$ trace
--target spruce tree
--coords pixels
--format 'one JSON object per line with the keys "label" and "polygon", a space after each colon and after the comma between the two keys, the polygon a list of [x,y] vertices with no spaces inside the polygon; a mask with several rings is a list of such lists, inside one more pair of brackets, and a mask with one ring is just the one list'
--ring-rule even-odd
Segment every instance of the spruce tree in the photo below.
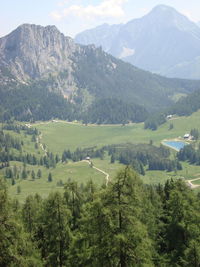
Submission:
{"label": "spruce tree", "polygon": [[70,266],[67,264],[68,258],[68,252],[70,243],[72,238],[69,225],[69,221],[71,217],[70,212],[67,208],[64,199],[59,192],[50,194],[48,198],[44,202],[43,208],[41,212],[39,221],[40,223],[40,228],[38,228],[38,236],[39,238],[37,242],[41,250],[42,256],[45,260],[46,266]]}
{"label": "spruce tree", "polygon": [[52,182],[53,178],[52,180],[52,175],[53,174],[49,173],[48,178],[48,182]]}

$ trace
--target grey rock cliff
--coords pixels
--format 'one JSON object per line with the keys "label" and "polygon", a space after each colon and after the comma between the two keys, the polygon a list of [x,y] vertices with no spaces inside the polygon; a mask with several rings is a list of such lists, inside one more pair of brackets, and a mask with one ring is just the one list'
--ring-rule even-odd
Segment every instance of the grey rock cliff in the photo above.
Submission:
{"label": "grey rock cliff", "polygon": [[[43,79],[53,75],[55,78],[57,89],[62,86],[62,91],[69,90],[69,87],[75,85],[73,84],[72,67],[73,63],[70,58],[74,52],[78,50],[78,48],[71,38],[65,36],[61,33],[58,30],[55,26],[50,26],[44,27],[35,25],[26,24],[19,26],[19,27],[8,35],[0,39],[0,55],[1,67],[7,68],[18,81],[26,83],[32,80],[39,79]],[[67,76],[66,79],[61,79],[59,75],[61,72],[65,72]]]}

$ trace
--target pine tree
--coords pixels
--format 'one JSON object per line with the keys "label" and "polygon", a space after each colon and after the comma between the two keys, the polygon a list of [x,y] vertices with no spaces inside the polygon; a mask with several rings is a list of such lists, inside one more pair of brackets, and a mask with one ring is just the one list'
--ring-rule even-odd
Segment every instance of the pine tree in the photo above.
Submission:
{"label": "pine tree", "polygon": [[114,163],[115,163],[115,157],[113,153],[111,156],[111,161],[109,162]]}
{"label": "pine tree", "polygon": [[27,172],[25,166],[22,171],[22,179],[27,179]]}
{"label": "pine tree", "polygon": [[137,175],[128,166],[118,174],[114,183],[115,184],[110,185],[97,196],[94,201],[86,205],[81,221],[81,233],[76,236],[74,247],[71,248],[77,250],[73,252],[74,257],[70,259],[72,266],[118,266],[122,267],[131,266],[153,266],[152,257],[152,252],[153,250],[151,241],[148,235],[146,224],[142,221],[143,209],[143,203],[142,184]]}
{"label": "pine tree", "polygon": [[35,173],[33,169],[31,172],[31,176],[32,180],[35,180]]}
{"label": "pine tree", "polygon": [[0,266],[22,266],[26,267],[30,266],[37,267],[42,267],[42,264],[39,258],[39,254],[24,232],[21,223],[15,214],[13,214],[8,197],[6,188],[4,183],[0,179],[0,238],[1,242],[0,243]]}
{"label": "pine tree", "polygon": [[42,236],[40,234],[39,237],[38,244],[42,252],[42,256],[45,260],[47,266],[67,266],[68,252],[69,247],[71,240],[71,234],[69,226],[70,213],[66,206],[63,198],[60,193],[52,193],[44,202],[43,208],[41,212],[40,219],[41,228],[38,229]]}
{"label": "pine tree", "polygon": [[21,192],[21,188],[18,184],[17,189],[17,194],[20,194]]}
{"label": "pine tree", "polygon": [[37,178],[41,178],[42,176],[42,174],[41,169],[38,169],[37,174]]}
{"label": "pine tree", "polygon": [[78,220],[80,217],[82,202],[82,196],[78,187],[78,184],[75,182],[68,182],[65,186],[65,190],[64,195],[67,205],[70,210],[72,215],[71,222],[71,229],[73,230],[77,228],[78,226]]}
{"label": "pine tree", "polygon": [[40,204],[34,197],[30,195],[26,199],[22,209],[22,217],[24,224],[26,230],[31,234],[35,231],[36,231],[36,225],[38,214],[40,210]]}
{"label": "pine tree", "polygon": [[52,182],[53,178],[52,180],[52,175],[53,174],[49,173],[48,178],[48,182]]}

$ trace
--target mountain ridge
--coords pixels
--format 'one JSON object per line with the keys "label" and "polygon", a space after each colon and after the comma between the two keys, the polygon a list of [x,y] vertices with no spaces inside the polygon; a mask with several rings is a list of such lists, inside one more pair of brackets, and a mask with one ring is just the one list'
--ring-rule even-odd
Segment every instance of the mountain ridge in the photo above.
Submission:
{"label": "mountain ridge", "polygon": [[[88,117],[87,112],[95,115],[95,110],[98,105],[98,113],[102,112],[101,107],[102,99],[112,107],[106,110],[113,110],[113,113],[124,110],[124,117],[127,112],[131,115],[127,119],[133,118],[137,121],[144,117],[146,110],[150,112],[169,106],[173,103],[172,99],[175,94],[188,94],[196,89],[200,88],[200,81],[194,81],[175,79],[170,79],[142,70],[112,56],[103,51],[101,47],[97,48],[93,45],[86,46],[75,44],[72,38],[66,37],[53,26],[44,27],[36,25],[24,24],[6,36],[0,39],[0,75],[1,93],[4,97],[1,102],[3,108],[10,109],[9,104],[5,107],[4,103],[16,102],[9,98],[15,94],[18,95],[18,105],[17,109],[13,110],[11,114],[19,113],[19,105],[23,106],[24,114],[35,114],[35,107],[39,107],[39,115],[44,108],[45,101],[39,100],[38,93],[42,97],[50,98],[53,104],[54,93],[58,95],[57,103],[62,103],[62,114],[65,105],[61,99],[64,96],[71,106],[73,103],[77,118],[82,119]],[[23,94],[23,90],[27,90],[25,105],[21,99]],[[102,121],[106,120],[108,114],[104,113],[104,117],[100,116]],[[35,99],[34,105],[29,97],[30,96]],[[8,89],[13,94],[7,95]],[[126,111],[125,105],[131,108]],[[118,110],[117,108],[118,102],[121,106]],[[49,116],[45,115],[45,119]],[[53,93],[51,96],[47,95]],[[134,115],[137,114],[138,118]],[[136,114],[130,114],[132,112]]]}
{"label": "mountain ridge", "polygon": [[[92,43],[98,46],[102,46],[103,49],[109,53],[140,68],[171,77],[187,78],[196,79],[200,79],[200,68],[195,68],[196,73],[185,76],[182,73],[186,65],[194,64],[200,55],[200,28],[186,17],[174,9],[174,8],[163,5],[158,5],[150,13],[140,18],[132,20],[122,25],[118,25],[119,28],[117,34],[110,39],[110,47],[104,45],[109,38],[109,34],[104,34],[103,28],[99,25],[96,29],[101,29],[102,42],[99,37],[98,41],[95,37],[95,28],[79,34],[75,37],[75,42],[87,45]],[[108,33],[113,31],[113,24],[109,28],[107,25],[107,31]]]}

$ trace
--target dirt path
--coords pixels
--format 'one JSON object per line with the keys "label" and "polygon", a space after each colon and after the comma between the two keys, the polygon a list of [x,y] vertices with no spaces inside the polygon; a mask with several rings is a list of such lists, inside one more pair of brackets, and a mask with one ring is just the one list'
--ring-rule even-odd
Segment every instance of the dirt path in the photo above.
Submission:
{"label": "dirt path", "polygon": [[200,180],[200,178],[194,178],[196,179],[188,180],[186,182],[189,186],[191,189],[197,188],[200,187],[200,184],[198,185],[193,184],[194,181]]}
{"label": "dirt path", "polygon": [[109,179],[109,174],[102,170],[94,166],[93,167],[93,168],[102,173],[106,176],[106,187],[108,185]]}
{"label": "dirt path", "polygon": [[37,144],[39,145],[44,152],[45,157],[47,154],[47,149],[43,147],[45,146],[41,143],[42,135],[41,133],[36,139]]}
{"label": "dirt path", "polygon": [[[94,166],[92,166],[92,168],[97,170],[98,171],[102,173],[107,177],[105,177],[106,179],[106,187],[108,185],[109,179],[109,174],[102,170]],[[87,164],[91,165],[91,162],[87,160],[81,160],[84,162],[89,163]]]}

